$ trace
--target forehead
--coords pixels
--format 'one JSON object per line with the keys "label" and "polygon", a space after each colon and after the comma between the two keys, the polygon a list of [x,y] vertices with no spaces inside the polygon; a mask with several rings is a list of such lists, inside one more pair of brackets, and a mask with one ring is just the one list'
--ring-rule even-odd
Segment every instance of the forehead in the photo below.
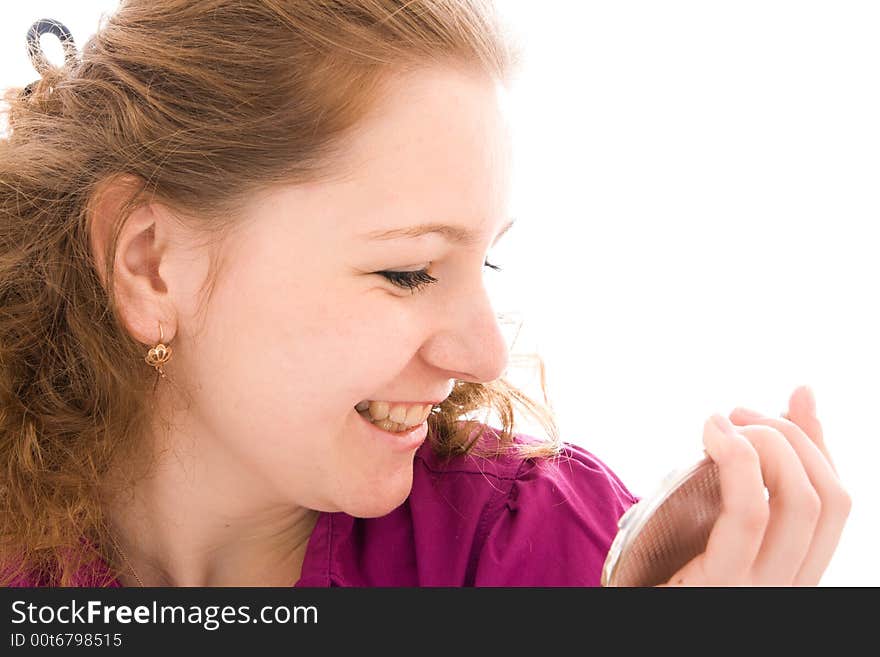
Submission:
{"label": "forehead", "polygon": [[[498,82],[478,73],[443,68],[411,72],[388,80],[382,98],[347,141],[343,159],[347,175],[338,202],[351,204],[347,228],[355,228],[361,237],[376,238],[396,228],[425,223],[464,225],[476,230],[505,212],[510,170],[510,135],[500,96],[503,92]],[[447,237],[466,242],[476,236],[459,231],[442,229]]]}
{"label": "forehead", "polygon": [[[374,230],[360,236],[369,241],[384,241],[408,239],[413,239],[428,234],[438,234],[449,242],[464,246],[470,246],[479,242],[481,238],[480,232],[465,225],[461,225],[434,223],[426,223],[417,225],[399,228]],[[516,219],[510,219],[500,230],[496,237],[496,243],[513,225]]]}

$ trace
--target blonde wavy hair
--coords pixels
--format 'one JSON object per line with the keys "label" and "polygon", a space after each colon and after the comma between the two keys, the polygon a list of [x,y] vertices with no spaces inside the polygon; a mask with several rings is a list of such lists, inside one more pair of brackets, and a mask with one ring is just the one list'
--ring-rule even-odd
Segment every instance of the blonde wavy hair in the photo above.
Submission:
{"label": "blonde wavy hair", "polygon": [[[150,425],[155,372],[143,361],[147,349],[127,332],[114,306],[113,268],[116,239],[126,218],[141,204],[160,201],[207,237],[223,239],[247,197],[273,186],[329,179],[346,135],[375,103],[387,73],[446,63],[477,67],[506,82],[520,58],[488,0],[123,0],[72,62],[50,67],[29,90],[8,89],[3,96],[7,131],[0,141],[0,462],[3,472],[0,494],[0,563],[12,566],[0,574],[0,586],[34,573],[45,586],[72,586],[81,567],[103,559],[113,577],[124,565],[116,562],[104,511],[102,484],[112,463],[127,462]],[[452,394],[430,418],[429,442],[439,455],[512,453],[533,458],[557,456],[562,448],[544,384],[543,361],[532,354],[541,370],[542,404],[502,378],[484,385],[457,381]],[[126,181],[129,193],[114,219],[115,230],[102,259],[106,270],[100,273],[89,240],[89,223],[104,192],[112,181]],[[495,411],[502,425],[496,445],[476,445],[483,424],[466,418],[475,411]],[[538,421],[547,436],[523,442],[514,438],[514,404]]]}

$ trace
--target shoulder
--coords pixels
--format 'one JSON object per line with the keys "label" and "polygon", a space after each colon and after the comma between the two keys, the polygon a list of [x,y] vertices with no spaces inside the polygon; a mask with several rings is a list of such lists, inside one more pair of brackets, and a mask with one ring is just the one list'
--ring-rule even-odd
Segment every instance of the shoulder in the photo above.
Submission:
{"label": "shoulder", "polygon": [[[466,517],[476,520],[469,537],[471,555],[468,582],[478,586],[585,586],[598,585],[604,560],[616,532],[618,518],[640,498],[633,495],[614,472],[594,454],[575,444],[563,443],[561,452],[557,457],[525,458],[514,455],[487,457],[465,455],[440,460],[428,448],[417,451],[413,491],[410,498],[412,510],[430,506],[434,517],[448,516],[447,522],[454,526]],[[481,440],[497,439],[497,430],[488,427]],[[534,437],[517,433],[516,442],[530,442]]]}

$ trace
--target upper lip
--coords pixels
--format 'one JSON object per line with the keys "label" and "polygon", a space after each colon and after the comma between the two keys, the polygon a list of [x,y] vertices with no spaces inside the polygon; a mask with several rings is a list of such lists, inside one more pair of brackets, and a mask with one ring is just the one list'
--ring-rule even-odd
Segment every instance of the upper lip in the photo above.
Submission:
{"label": "upper lip", "polygon": [[398,400],[394,401],[386,400],[363,400],[366,401],[382,401],[391,404],[430,404],[435,405],[443,402],[443,400],[434,401],[432,400],[420,400],[410,401]]}
{"label": "upper lip", "polygon": [[451,387],[447,392],[443,393],[440,397],[435,399],[429,398],[421,400],[395,400],[393,401],[382,397],[368,398],[361,401],[383,401],[393,405],[394,404],[426,404],[437,405],[443,403],[452,394],[453,390]]}
{"label": "upper lip", "polygon": [[440,399],[434,400],[430,399],[426,400],[390,400],[379,398],[369,398],[362,401],[382,401],[391,404],[430,404],[435,405],[440,404],[447,399],[449,395],[446,395]]}

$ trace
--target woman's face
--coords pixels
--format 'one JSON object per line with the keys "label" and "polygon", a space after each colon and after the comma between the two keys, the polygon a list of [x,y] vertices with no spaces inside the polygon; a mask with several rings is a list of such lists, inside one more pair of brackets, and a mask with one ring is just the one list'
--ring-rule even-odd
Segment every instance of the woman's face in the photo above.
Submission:
{"label": "woman's face", "polygon": [[[358,129],[345,156],[353,173],[343,181],[287,187],[255,199],[242,227],[224,245],[224,261],[203,317],[188,300],[197,296],[180,292],[176,301],[178,330],[173,343],[188,381],[195,382],[194,403],[187,416],[187,433],[200,437],[200,450],[212,450],[212,459],[242,470],[275,501],[366,517],[384,515],[403,502],[411,489],[414,448],[402,449],[390,435],[380,439],[354,408],[361,400],[441,402],[450,393],[455,379],[486,383],[503,375],[509,354],[484,282],[484,265],[494,240],[508,223],[510,140],[500,104],[501,87],[490,79],[445,68],[397,79],[382,107]],[[370,239],[371,234],[425,223],[453,224],[473,233],[473,243],[457,243],[436,232],[414,238]],[[414,291],[397,287],[377,271],[414,271],[426,268],[437,281]],[[193,272],[190,292],[204,281]]]}

